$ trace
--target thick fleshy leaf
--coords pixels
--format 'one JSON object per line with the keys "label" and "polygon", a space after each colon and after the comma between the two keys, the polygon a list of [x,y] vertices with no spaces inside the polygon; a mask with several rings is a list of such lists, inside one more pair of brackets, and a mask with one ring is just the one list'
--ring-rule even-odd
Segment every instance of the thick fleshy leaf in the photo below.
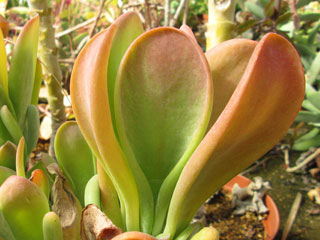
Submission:
{"label": "thick fleshy leaf", "polygon": [[226,41],[219,45],[210,49],[206,54],[209,64],[212,76],[213,82],[214,94],[213,107],[211,117],[208,128],[209,130],[221,113],[225,107],[237,86],[243,75],[247,66],[253,51],[257,44],[257,42],[245,39],[235,39],[233,40]]}
{"label": "thick fleshy leaf", "polygon": [[26,177],[25,172],[24,154],[25,146],[25,141],[23,137],[22,136],[17,147],[16,158],[16,170],[17,176]]}
{"label": "thick fleshy leaf", "polygon": [[43,230],[44,240],[63,240],[63,236],[61,224],[59,218],[57,214],[53,212],[50,212],[46,214],[43,219]]}
{"label": "thick fleshy leaf", "polygon": [[[10,228],[10,227],[4,217],[0,208],[0,239],[7,240],[15,240],[14,236]],[[1,185],[1,179],[0,180],[0,187]],[[1,178],[1,174],[0,173],[0,178]],[[1,167],[0,170],[1,172]]]}
{"label": "thick fleshy leaf", "polygon": [[117,81],[115,102],[117,122],[117,126],[124,151],[129,152],[126,148],[130,146],[135,157],[150,183],[155,197],[156,197],[162,182],[189,148],[194,148],[201,139],[204,132],[210,111],[208,109],[212,102],[212,90],[210,74],[204,54],[184,32],[171,28],[157,28],[146,33],[136,40],[125,55],[120,67]]}
{"label": "thick fleshy leaf", "polygon": [[27,154],[29,155],[36,146],[38,141],[39,135],[40,122],[39,117],[39,113],[37,107],[34,105],[30,105],[27,107],[26,120],[26,126],[24,129],[24,135],[26,140],[27,146]]}
{"label": "thick fleshy leaf", "polygon": [[2,88],[7,97],[8,95],[8,80],[7,63],[7,59],[5,47],[4,43],[3,34],[1,30],[0,32],[0,88]]}
{"label": "thick fleshy leaf", "polygon": [[[130,46],[120,66],[115,91],[115,111],[117,126],[120,142],[130,163],[139,163],[139,169],[133,167],[134,171],[142,170],[152,188],[154,199],[157,200],[160,187],[170,172],[179,164],[173,175],[162,190],[161,202],[157,206],[163,217],[155,216],[156,221],[164,220],[169,201],[175,184],[185,163],[204,135],[211,112],[212,100],[212,88],[209,67],[204,55],[194,39],[183,31],[172,28],[157,28],[142,35]],[[160,228],[162,223],[156,223]],[[153,234],[159,234],[156,230]]]}
{"label": "thick fleshy leaf", "polygon": [[42,221],[45,214],[50,211],[47,199],[44,193],[36,185],[25,178],[17,176],[11,176],[0,186],[0,208],[12,231],[16,239],[31,240],[43,240]]}
{"label": "thick fleshy leaf", "polygon": [[39,59],[37,59],[35,74],[35,77],[33,87],[31,100],[31,104],[36,105],[38,104],[39,93],[40,91],[42,80],[42,67],[41,63]]}
{"label": "thick fleshy leaf", "polygon": [[37,170],[32,171],[32,174],[29,180],[31,181],[39,187],[45,194],[48,200],[49,200],[50,188],[50,186],[48,178],[46,174],[43,170],[39,169],[35,169]]}
{"label": "thick fleshy leaf", "polygon": [[[71,96],[74,107],[74,112],[80,128],[84,136],[95,155],[100,160],[103,167],[109,175],[116,188],[126,213],[126,223],[128,230],[139,230],[139,200],[137,187],[133,175],[117,140],[112,123],[112,118],[109,103],[107,75],[108,77],[108,65],[112,42],[116,34],[122,31],[117,25],[119,21],[126,21],[130,24],[130,18],[132,12],[119,19],[106,30],[97,35],[87,43],[79,55],[75,63],[71,78]],[[128,37],[125,42],[129,44],[134,40]]]}
{"label": "thick fleshy leaf", "polygon": [[80,201],[83,207],[84,205],[84,196],[85,188],[87,183],[94,174],[94,166],[92,153],[78,126],[76,122],[70,121],[61,125],[57,132],[55,140],[55,151],[58,162],[64,173],[72,184],[74,192],[77,197]]}
{"label": "thick fleshy leaf", "polygon": [[124,225],[118,197],[116,190],[110,178],[105,171],[99,162],[97,162],[97,166],[98,178],[100,190],[100,197],[102,210],[115,225],[122,229],[124,229]]}
{"label": "thick fleshy leaf", "polygon": [[84,206],[86,206],[90,204],[94,204],[96,206],[100,209],[101,209],[101,200],[98,176],[98,174],[97,174],[90,178],[90,179],[87,183],[85,188],[84,199]]}
{"label": "thick fleshy leaf", "polygon": [[18,122],[21,128],[23,129],[27,107],[30,104],[31,100],[34,83],[37,55],[38,42],[39,28],[39,16],[37,16],[27,22],[20,33],[14,48],[12,60],[10,65],[9,80],[8,86],[9,90],[9,95],[14,107]]}
{"label": "thick fleshy leaf", "polygon": [[0,166],[0,187],[4,181],[9,177],[13,175],[15,175],[15,171],[12,170],[12,169],[2,166]]}
{"label": "thick fleshy leaf", "polygon": [[9,168],[13,170],[15,170],[16,149],[16,145],[15,145],[9,141],[8,141],[0,147],[0,166],[8,167]]}
{"label": "thick fleshy leaf", "polygon": [[121,234],[116,236],[117,237],[112,238],[112,240],[144,240],[160,240],[150,235],[140,232],[126,232]]}
{"label": "thick fleshy leaf", "polygon": [[200,144],[185,167],[179,179],[170,205],[165,232],[173,236],[175,232],[179,232],[187,225],[203,202],[226,182],[249,165],[266,152],[284,135],[298,113],[304,97],[304,72],[298,55],[294,47],[284,38],[276,34],[270,33],[265,36],[258,44],[253,53],[247,68],[239,84],[221,115]]}
{"label": "thick fleshy leaf", "polygon": [[6,128],[8,132],[12,138],[14,143],[17,144],[18,144],[20,139],[23,135],[23,134],[20,127],[18,123],[9,109],[6,105],[3,105],[0,111],[0,115],[2,122]]}

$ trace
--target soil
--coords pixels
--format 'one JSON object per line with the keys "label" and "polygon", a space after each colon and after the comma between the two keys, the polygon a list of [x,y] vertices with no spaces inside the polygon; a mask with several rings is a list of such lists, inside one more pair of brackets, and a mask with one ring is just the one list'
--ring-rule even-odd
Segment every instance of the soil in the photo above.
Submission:
{"label": "soil", "polygon": [[233,214],[233,210],[231,206],[231,193],[221,191],[213,197],[205,206],[206,218],[206,222],[211,225],[219,231],[221,240],[243,240],[247,239],[256,240],[263,240],[265,235],[264,232],[264,227],[262,221],[266,215],[258,215],[252,212],[247,212],[245,215],[239,216]]}
{"label": "soil", "polygon": [[[280,228],[275,240],[281,239],[282,233],[288,217],[291,207],[298,192],[302,193],[303,199],[295,220],[287,239],[294,240],[320,240],[320,217],[319,210],[320,206],[312,202],[307,196],[308,191],[320,185],[309,173],[288,173],[286,170],[287,166],[284,162],[284,157],[282,152],[272,150],[257,162],[263,163],[264,164],[259,164],[255,169],[245,176],[252,180],[256,176],[261,176],[266,181],[270,181],[272,188],[268,193],[276,203],[280,214]],[[289,152],[290,166],[295,166],[295,162],[301,153],[302,152]]]}

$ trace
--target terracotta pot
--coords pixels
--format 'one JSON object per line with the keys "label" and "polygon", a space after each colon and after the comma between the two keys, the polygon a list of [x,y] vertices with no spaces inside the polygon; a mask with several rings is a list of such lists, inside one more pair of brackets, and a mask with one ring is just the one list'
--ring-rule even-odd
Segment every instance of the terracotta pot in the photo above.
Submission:
{"label": "terracotta pot", "polygon": [[[272,199],[269,195],[266,195],[265,199],[266,205],[269,209],[269,213],[267,217],[263,220],[263,224],[265,229],[265,240],[270,240],[274,239],[279,229],[280,219],[278,210],[276,205]],[[235,177],[226,184],[223,188],[226,190],[231,192],[232,188],[235,183],[238,183],[241,188],[246,187],[252,181],[247,178],[243,176],[239,175]]]}

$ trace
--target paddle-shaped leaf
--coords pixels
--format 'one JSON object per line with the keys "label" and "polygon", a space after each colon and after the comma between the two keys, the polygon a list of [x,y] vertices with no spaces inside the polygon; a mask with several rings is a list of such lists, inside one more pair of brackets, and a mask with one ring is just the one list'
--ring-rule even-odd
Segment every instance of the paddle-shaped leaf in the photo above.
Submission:
{"label": "paddle-shaped leaf", "polygon": [[83,137],[78,126],[76,122],[70,121],[61,125],[57,132],[55,140],[55,149],[57,160],[64,173],[72,185],[75,194],[84,207],[84,196],[85,188],[87,183],[94,174],[94,160],[90,149],[87,143]]}
{"label": "paddle-shaped leaf", "polygon": [[[128,13],[120,18],[105,31],[94,37],[83,49],[79,55],[75,64],[71,80],[71,96],[74,107],[74,112],[80,128],[86,140],[103,167],[109,175],[114,184],[126,214],[126,225],[129,230],[139,230],[139,200],[137,187],[134,178],[133,174],[129,167],[125,157],[118,142],[112,121],[112,113],[109,101],[108,67],[111,48],[113,44],[113,39],[120,34],[123,38],[123,45],[129,46],[136,36],[130,30],[130,34],[126,34],[128,29],[132,28],[137,29],[141,29],[141,23],[135,20],[137,16],[132,13]],[[125,26],[123,29],[118,26]],[[125,24],[121,23],[125,20]]]}
{"label": "paddle-shaped leaf", "polygon": [[257,42],[245,39],[233,39],[235,40],[230,40],[210,49],[206,54],[209,64],[213,80],[214,96],[212,112],[210,122],[208,127],[210,128],[218,118],[225,107],[234,91],[235,90],[245,71],[252,53],[256,46]]}
{"label": "paddle-shaped leaf", "polygon": [[159,28],[147,32],[137,39],[129,48],[121,63],[116,84],[115,97],[115,112],[118,132],[121,144],[134,172],[142,170],[145,177],[145,181],[139,181],[138,185],[147,180],[153,190],[153,200],[157,200],[160,188],[167,176],[175,167],[180,162],[167,184],[163,187],[158,205],[155,219],[157,227],[154,234],[161,229],[168,205],[174,186],[185,163],[202,138],[205,132],[212,106],[212,87],[209,69],[206,59],[200,48],[191,37],[184,32],[173,28]]}
{"label": "paddle-shaped leaf", "polygon": [[293,46],[284,38],[275,34],[267,34],[258,44],[254,51],[244,74],[228,103],[220,116],[198,147],[188,162],[179,179],[170,205],[165,232],[172,235],[183,230],[201,205],[209,196],[220,188],[227,181],[246,167],[271,148],[287,131],[299,110],[304,97],[304,73],[297,53]]}

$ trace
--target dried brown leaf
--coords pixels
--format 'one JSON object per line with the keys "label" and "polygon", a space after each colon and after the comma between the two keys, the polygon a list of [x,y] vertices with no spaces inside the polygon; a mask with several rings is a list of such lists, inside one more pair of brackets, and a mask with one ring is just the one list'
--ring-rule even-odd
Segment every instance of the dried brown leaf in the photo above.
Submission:
{"label": "dried brown leaf", "polygon": [[48,171],[52,174],[56,175],[55,181],[53,185],[52,190],[53,201],[52,210],[59,216],[61,224],[63,231],[63,238],[70,240],[80,240],[80,228],[81,214],[82,208],[80,203],[73,193],[69,184],[57,165],[58,164],[50,164],[48,167]]}
{"label": "dried brown leaf", "polygon": [[81,227],[81,240],[110,240],[114,237],[122,233],[122,230],[113,224],[109,218],[96,206],[92,204],[88,205],[82,212]]}

